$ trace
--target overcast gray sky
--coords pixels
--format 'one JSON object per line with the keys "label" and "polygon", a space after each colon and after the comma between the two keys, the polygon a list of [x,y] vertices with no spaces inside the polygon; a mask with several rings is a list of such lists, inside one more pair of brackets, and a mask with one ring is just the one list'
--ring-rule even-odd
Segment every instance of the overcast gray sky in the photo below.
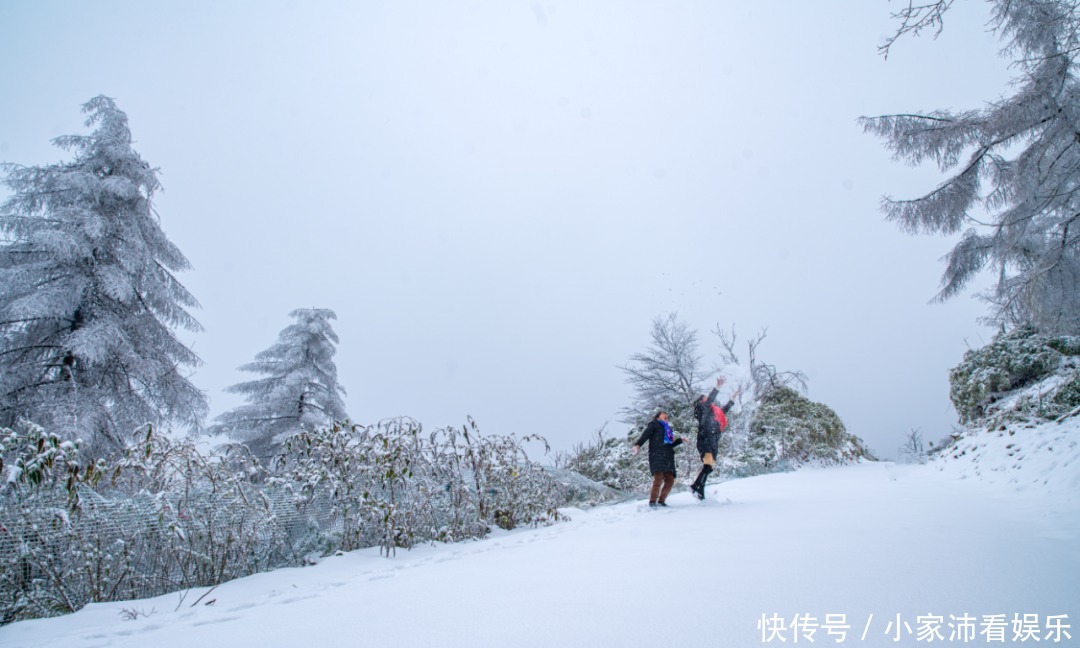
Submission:
{"label": "overcast gray sky", "polygon": [[157,207],[165,230],[195,266],[178,277],[203,304],[195,314],[207,330],[187,337],[205,363],[192,378],[210,396],[212,416],[242,402],[222,389],[253,376],[235,369],[272,344],[296,307],[326,307],[338,313],[338,371],[354,421],[410,414],[428,426],[459,424],[471,413],[485,433],[544,434],[557,450],[590,438],[601,424],[622,435],[618,412],[631,395],[618,366],[647,345],[653,318],[674,311],[702,331],[703,350],[715,357],[714,327],[734,325],[743,339],[768,326],[761,360],[809,375],[809,397],[829,404],[880,456],[893,456],[904,432],[917,427],[931,440],[946,435],[956,418],[948,399],[947,370],[991,336],[976,320],[985,310],[971,295],[931,306],[951,238],[911,238],[884,221],[878,207],[882,194],[913,198],[935,187],[937,170],[906,168],[856,125],[858,116],[943,108],[976,108],[1006,92],[1009,74],[981,2],[956,3],[939,38],[904,39],[885,61],[875,49],[897,26],[888,16],[901,2],[538,1],[174,2],[9,0],[0,4],[0,161],[39,165],[67,158],[49,143],[57,135],[85,133],[79,106],[98,93],[112,96],[129,117],[139,154],[162,172]]}

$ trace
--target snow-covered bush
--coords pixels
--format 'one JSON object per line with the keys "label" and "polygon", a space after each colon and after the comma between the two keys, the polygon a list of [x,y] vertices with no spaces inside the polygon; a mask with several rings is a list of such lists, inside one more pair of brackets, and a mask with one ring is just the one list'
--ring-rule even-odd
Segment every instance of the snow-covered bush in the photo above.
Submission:
{"label": "snow-covered bush", "polygon": [[970,398],[957,404],[962,413],[962,427],[955,428],[948,438],[931,448],[930,463],[942,470],[1019,489],[1037,489],[1042,497],[1054,492],[1074,498],[1080,480],[1075,469],[1077,451],[1077,417],[1080,413],[1080,337],[1046,335],[1024,328],[998,335],[985,347],[966,353],[962,363],[951,371],[953,393]]}
{"label": "snow-covered bush", "polygon": [[858,438],[848,433],[840,417],[827,405],[809,400],[790,387],[778,386],[765,393],[755,410],[749,425],[749,437],[743,450],[720,465],[723,471],[736,475],[749,475],[791,469],[804,464],[828,465],[853,462],[871,457]]}
{"label": "snow-covered bush", "polygon": [[64,441],[57,435],[29,421],[21,420],[12,428],[0,428],[0,471],[3,475],[3,481],[9,487],[17,483],[24,483],[36,488],[63,488],[75,505],[78,501],[78,485],[84,483],[95,485],[102,476],[105,464],[103,460],[92,462],[85,459],[80,452],[81,441]]}
{"label": "snow-covered bush", "polygon": [[1055,418],[1080,405],[1080,338],[1073,336],[1050,336],[1040,334],[1032,327],[1021,327],[1012,331],[999,334],[986,346],[966,352],[961,363],[950,371],[950,396],[963,424],[974,424],[991,412],[993,405],[1008,393],[1034,385],[1052,376],[1056,379],[1044,389],[1025,394],[1007,407],[1014,417]]}
{"label": "snow-covered bush", "polygon": [[147,549],[148,559],[167,562],[157,567],[162,574],[169,573],[184,587],[211,585],[263,570],[294,558],[279,526],[274,523],[276,513],[269,498],[261,487],[266,473],[243,445],[223,445],[205,454],[199,451],[191,438],[175,441],[151,429],[137,443],[129,446],[116,462],[107,494],[120,501],[126,497],[145,498],[158,521],[151,534],[160,534]]}
{"label": "snow-covered bush", "polygon": [[1043,413],[1047,418],[1053,418],[1065,415],[1080,406],[1080,370],[1074,369],[1063,383],[1052,392],[1044,408]]}
{"label": "snow-covered bush", "polygon": [[[631,454],[631,446],[639,437],[648,421],[642,421],[632,427],[627,435],[621,438],[607,435],[604,430],[598,431],[595,439],[588,443],[582,442],[575,445],[556,465],[575,472],[594,482],[625,493],[647,493],[653,480],[648,465],[648,453],[643,451],[636,455]],[[685,437],[688,442],[675,448],[676,469],[680,481],[685,477],[695,475],[700,466],[700,459],[695,448],[695,428],[686,423],[683,417],[672,417],[672,428],[676,435]]]}
{"label": "snow-covered bush", "polygon": [[292,501],[299,511],[323,499],[329,502],[333,544],[345,550],[366,546],[379,546],[388,554],[424,541],[449,540],[483,536],[494,525],[508,529],[527,524],[545,524],[557,520],[561,500],[559,483],[525,455],[524,441],[512,436],[484,437],[472,421],[461,428],[442,428],[425,435],[420,424],[409,418],[396,418],[370,426],[336,425],[328,430],[302,431],[289,438],[277,460],[280,467],[270,483],[292,495]]}
{"label": "snow-covered bush", "polygon": [[27,425],[4,431],[3,456],[12,465],[0,508],[0,587],[6,594],[0,605],[0,619],[8,621],[73,611],[92,601],[122,600],[215,583],[258,571],[286,560],[287,546],[275,536],[274,511],[251,480],[258,467],[242,457],[244,449],[232,447],[206,455],[199,453],[190,440],[175,442],[149,428],[117,457],[84,463],[77,444],[62,442],[37,426]]}
{"label": "snow-covered bush", "polygon": [[412,419],[395,419],[370,426],[336,425],[326,430],[301,432],[286,440],[277,471],[270,475],[243,445],[226,445],[205,453],[190,439],[174,440],[148,426],[119,454],[90,463],[79,453],[79,446],[31,424],[0,430],[0,465],[6,476],[0,499],[0,623],[74,611],[90,602],[125,600],[218,583],[279,566],[303,564],[305,555],[379,545],[386,554],[427,541],[453,541],[484,536],[495,526],[506,528],[555,522],[568,490],[553,474],[529,460],[524,447],[533,440],[481,435],[473,422],[459,429],[445,428],[427,434]]}
{"label": "snow-covered bush", "polygon": [[556,462],[558,466],[575,472],[590,480],[624,492],[636,492],[647,488],[652,478],[648,473],[647,453],[631,454],[630,447],[637,436],[632,430],[629,436],[621,438],[606,435],[602,428],[591,442],[580,442]]}

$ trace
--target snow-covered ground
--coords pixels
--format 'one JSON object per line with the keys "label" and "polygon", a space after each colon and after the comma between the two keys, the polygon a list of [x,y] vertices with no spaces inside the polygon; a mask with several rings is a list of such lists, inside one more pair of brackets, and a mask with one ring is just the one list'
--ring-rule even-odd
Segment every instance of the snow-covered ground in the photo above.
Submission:
{"label": "snow-covered ground", "polygon": [[[1018,461],[1016,435],[989,433],[966,441],[976,452],[922,466],[877,463],[757,477],[712,485],[704,504],[677,493],[666,510],[651,511],[640,502],[568,511],[573,520],[545,528],[499,532],[482,541],[422,547],[385,559],[374,549],[327,558],[314,567],[279,570],[225,583],[207,594],[206,589],[141,601],[92,605],[72,615],[17,623],[0,628],[0,646],[30,648],[253,646],[268,648],[303,646],[703,646],[810,645],[1004,645],[991,634],[1000,629],[1006,645],[1080,645],[1080,467],[1076,422],[1025,431]],[[1015,633],[1036,624],[1039,641]],[[1067,625],[1071,640],[1047,627]]]}

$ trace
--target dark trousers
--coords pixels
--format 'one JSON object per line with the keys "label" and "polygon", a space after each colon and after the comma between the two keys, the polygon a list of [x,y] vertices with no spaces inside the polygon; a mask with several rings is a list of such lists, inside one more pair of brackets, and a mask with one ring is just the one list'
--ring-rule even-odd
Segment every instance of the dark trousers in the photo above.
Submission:
{"label": "dark trousers", "polygon": [[649,503],[660,502],[665,502],[675,482],[675,474],[671,472],[657,472],[653,474],[653,481],[650,493]]}

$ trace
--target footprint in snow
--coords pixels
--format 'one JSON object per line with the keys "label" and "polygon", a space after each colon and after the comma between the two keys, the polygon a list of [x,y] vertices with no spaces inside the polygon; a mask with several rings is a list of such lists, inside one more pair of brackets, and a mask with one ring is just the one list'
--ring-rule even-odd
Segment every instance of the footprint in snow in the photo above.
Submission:
{"label": "footprint in snow", "polygon": [[236,620],[242,618],[239,616],[228,616],[220,618],[202,621],[195,622],[190,625],[194,626],[198,626],[211,625],[215,624],[228,622]]}
{"label": "footprint in snow", "polygon": [[370,576],[367,580],[370,581],[386,579],[391,578],[395,575],[392,571],[388,573],[377,573]]}

